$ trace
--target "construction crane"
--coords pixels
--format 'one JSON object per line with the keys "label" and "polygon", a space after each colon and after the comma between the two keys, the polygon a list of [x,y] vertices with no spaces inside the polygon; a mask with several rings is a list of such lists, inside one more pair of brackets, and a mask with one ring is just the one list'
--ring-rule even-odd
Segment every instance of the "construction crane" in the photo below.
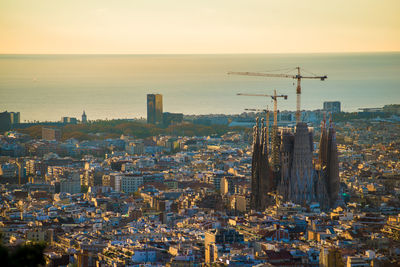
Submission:
{"label": "construction crane", "polygon": [[296,93],[297,97],[296,122],[300,122],[300,118],[301,98],[301,80],[304,79],[319,79],[323,81],[328,78],[327,77],[326,75],[322,76],[312,75],[314,76],[305,76],[301,75],[300,67],[296,67],[297,71],[297,75],[289,74],[279,74],[269,73],[247,72],[228,72],[228,74],[235,75],[255,76],[270,77],[287,78],[296,79],[297,81]]}
{"label": "construction crane", "polygon": [[[262,94],[249,94],[239,93],[236,95],[243,96],[250,96],[267,97],[271,97],[271,98],[274,102],[274,126],[277,126],[277,101],[279,97],[283,97],[286,101],[288,97],[287,95],[277,95],[276,90],[274,90],[274,95]],[[268,110],[268,107],[267,108]]]}
{"label": "construction crane", "polygon": [[274,119],[273,130],[272,147],[272,164],[274,171],[277,171],[279,167],[279,153],[278,149],[277,130],[277,102],[279,97],[281,97],[286,100],[287,100],[288,96],[286,95],[277,95],[277,93],[275,89],[273,95],[263,94],[247,94],[239,93],[236,95],[243,96],[248,96],[267,97],[271,97],[274,103]]}
{"label": "construction crane", "polygon": [[250,109],[246,108],[245,110],[247,111],[260,112],[265,112],[266,114],[266,137],[267,147],[267,151],[265,152],[269,153],[269,110],[267,105],[267,109]]}

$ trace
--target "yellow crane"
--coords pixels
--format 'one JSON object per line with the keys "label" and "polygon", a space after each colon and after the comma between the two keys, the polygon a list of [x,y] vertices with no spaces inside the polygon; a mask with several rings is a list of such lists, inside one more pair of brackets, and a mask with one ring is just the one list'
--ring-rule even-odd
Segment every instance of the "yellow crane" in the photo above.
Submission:
{"label": "yellow crane", "polygon": [[272,146],[272,165],[274,170],[277,171],[279,167],[279,153],[278,149],[277,130],[277,102],[279,97],[281,97],[286,100],[287,100],[288,96],[286,95],[277,95],[277,93],[275,89],[273,95],[263,94],[249,94],[239,93],[236,95],[243,96],[248,96],[267,97],[271,97],[274,103],[274,122],[273,129]]}
{"label": "yellow crane", "polygon": [[295,69],[297,70],[297,74],[278,74],[270,73],[248,72],[228,72],[228,74],[234,75],[255,76],[269,77],[286,78],[296,79],[297,81],[297,86],[296,88],[297,100],[296,119],[297,123],[300,122],[300,118],[301,98],[301,80],[304,79],[319,79],[323,81],[328,78],[327,77],[326,75],[322,76],[315,75],[309,76],[305,76],[301,75],[300,67],[296,67]]}

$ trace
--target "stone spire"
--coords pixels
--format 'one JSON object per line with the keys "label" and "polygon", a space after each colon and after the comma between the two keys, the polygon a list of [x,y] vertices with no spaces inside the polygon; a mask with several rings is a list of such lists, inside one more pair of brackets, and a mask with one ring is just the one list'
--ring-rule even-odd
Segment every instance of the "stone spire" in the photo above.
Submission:
{"label": "stone spire", "polygon": [[334,207],[338,198],[338,196],[340,185],[339,170],[338,157],[338,153],[336,139],[336,134],[331,118],[328,132],[327,151],[327,172],[326,170],[327,176],[327,189],[330,201],[330,207]]}
{"label": "stone spire", "polygon": [[254,210],[258,205],[258,199],[259,177],[259,139],[260,141],[259,134],[259,130],[258,126],[259,124],[259,120],[257,117],[256,121],[256,125],[253,128],[253,148],[252,161],[252,165],[251,188],[252,192],[251,193],[251,206]]}
{"label": "stone spire", "polygon": [[319,148],[319,162],[321,166],[321,170],[322,168],[322,166],[326,166],[327,162],[327,155],[328,143],[328,139],[326,125],[326,118],[324,113],[324,118],[322,122],[321,123],[321,132]]}
{"label": "stone spire", "polygon": [[269,203],[269,198],[268,193],[275,189],[274,177],[269,165],[268,158],[268,150],[267,129],[263,125],[263,119],[261,122],[261,128],[259,128],[259,120],[257,117],[256,124],[253,129],[253,145],[252,166],[251,189],[252,189],[251,198],[251,208],[257,210],[265,210]]}

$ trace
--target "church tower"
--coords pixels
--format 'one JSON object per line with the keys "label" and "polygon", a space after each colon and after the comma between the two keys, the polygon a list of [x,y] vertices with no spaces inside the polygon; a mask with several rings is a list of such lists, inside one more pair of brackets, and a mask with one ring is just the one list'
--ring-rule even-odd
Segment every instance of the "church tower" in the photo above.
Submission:
{"label": "church tower", "polygon": [[87,123],[87,117],[85,113],[85,111],[83,111],[82,118],[82,120],[81,120],[83,124]]}

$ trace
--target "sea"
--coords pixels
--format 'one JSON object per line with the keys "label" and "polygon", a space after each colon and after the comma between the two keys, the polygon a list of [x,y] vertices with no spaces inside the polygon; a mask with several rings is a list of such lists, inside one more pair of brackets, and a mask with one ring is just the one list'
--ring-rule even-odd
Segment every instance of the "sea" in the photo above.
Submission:
{"label": "sea", "polygon": [[240,114],[247,108],[265,109],[267,105],[271,109],[273,105],[269,97],[238,96],[237,93],[258,94],[272,94],[274,89],[279,94],[289,95],[287,100],[279,99],[278,110],[296,110],[296,81],[290,78],[280,78],[228,75],[229,71],[295,74],[294,67],[301,66],[302,76],[327,75],[327,80],[302,79],[301,108],[309,110],[321,109],[324,101],[340,101],[343,111],[356,111],[360,108],[373,107],[381,107],[387,104],[400,104],[400,52],[388,53],[272,54],[175,55],[0,55],[0,111],[12,111],[21,113],[21,122],[44,121],[58,121],[63,117],[80,117],[84,110],[89,120],[106,119],[129,119],[146,117],[146,94],[158,93],[163,95],[163,111],[189,114]]}

